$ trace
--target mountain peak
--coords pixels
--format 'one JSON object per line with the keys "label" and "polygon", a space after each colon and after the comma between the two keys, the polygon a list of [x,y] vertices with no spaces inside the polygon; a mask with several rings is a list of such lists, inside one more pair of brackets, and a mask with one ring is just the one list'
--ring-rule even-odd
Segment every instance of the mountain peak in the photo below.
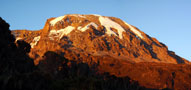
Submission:
{"label": "mountain peak", "polygon": [[[143,39],[143,36],[140,31],[136,29],[136,28],[121,20],[117,18],[112,17],[108,17],[99,15],[88,15],[72,14],[68,14],[70,15],[66,15],[55,18],[49,22],[50,24],[51,29],[50,32],[52,29],[54,33],[56,29],[57,31],[58,29],[59,33],[62,33],[62,35],[66,35],[70,33],[71,31],[75,30],[75,29],[80,31],[83,32],[87,30],[92,26],[96,29],[99,27],[97,26],[103,26],[105,29],[105,34],[109,35],[107,36],[111,36],[113,35],[119,37],[121,39],[123,39],[123,32],[128,32],[130,30],[136,35],[140,38]],[[73,28],[72,30],[66,31],[68,29],[63,29],[69,26]],[[123,25],[122,27],[120,24],[121,22]],[[63,25],[67,23],[69,24],[67,25]],[[60,26],[61,25],[63,26]]]}

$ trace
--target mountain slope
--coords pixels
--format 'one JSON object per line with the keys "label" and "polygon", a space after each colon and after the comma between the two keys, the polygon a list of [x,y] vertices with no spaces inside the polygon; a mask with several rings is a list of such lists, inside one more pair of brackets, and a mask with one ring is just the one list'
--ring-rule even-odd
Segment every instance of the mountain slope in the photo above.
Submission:
{"label": "mountain slope", "polygon": [[13,31],[13,34],[19,39],[23,39],[27,41],[27,42],[31,44],[32,50],[30,54],[33,58],[37,60],[36,63],[38,63],[38,61],[46,51],[58,51],[63,53],[68,52],[72,52],[72,55],[64,55],[69,59],[74,58],[74,57],[78,60],[88,61],[92,57],[92,61],[96,61],[96,57],[106,57],[118,59],[127,61],[132,62],[151,62],[174,63],[174,64],[181,63],[190,63],[186,60],[178,56],[173,52],[168,50],[168,47],[156,39],[149,36],[135,27],[119,19],[120,18],[102,16],[98,15],[87,15],[71,14],[69,15],[61,16],[56,18],[52,18],[48,19],[43,29],[38,31]]}

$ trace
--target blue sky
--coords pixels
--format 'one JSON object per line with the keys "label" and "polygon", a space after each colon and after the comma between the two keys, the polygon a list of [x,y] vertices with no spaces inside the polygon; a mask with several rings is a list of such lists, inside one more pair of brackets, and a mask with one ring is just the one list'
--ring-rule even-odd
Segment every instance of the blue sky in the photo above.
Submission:
{"label": "blue sky", "polygon": [[43,28],[45,22],[48,18],[53,17],[62,16],[66,14],[98,14],[106,16],[112,16],[120,18],[128,23],[133,25],[137,27],[149,35],[156,38],[161,42],[165,43],[169,48],[169,50],[175,51],[179,55],[191,61],[191,47],[190,49],[191,43],[191,4],[191,0],[0,0],[0,16],[4,19],[11,25],[10,29],[14,30],[15,29],[22,29],[37,30]]}

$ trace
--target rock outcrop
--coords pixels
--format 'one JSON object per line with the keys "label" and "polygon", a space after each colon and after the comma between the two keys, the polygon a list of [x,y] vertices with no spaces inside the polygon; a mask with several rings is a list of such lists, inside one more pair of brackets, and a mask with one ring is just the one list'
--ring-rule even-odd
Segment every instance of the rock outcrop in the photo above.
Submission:
{"label": "rock outcrop", "polygon": [[[34,62],[33,61],[28,55],[28,54],[30,51],[30,44],[29,44],[24,41],[15,41],[15,37],[12,35],[10,30],[9,29],[9,24],[7,23],[0,17],[0,89],[3,90],[34,90],[34,88],[36,88],[42,89],[40,85],[40,87],[34,87],[35,85],[36,84],[43,85],[39,83],[34,82],[36,81],[40,81],[40,79],[37,75],[33,75],[33,71],[35,70]],[[32,78],[34,78],[34,80],[29,80]],[[35,78],[33,77],[36,77],[36,80]]]}

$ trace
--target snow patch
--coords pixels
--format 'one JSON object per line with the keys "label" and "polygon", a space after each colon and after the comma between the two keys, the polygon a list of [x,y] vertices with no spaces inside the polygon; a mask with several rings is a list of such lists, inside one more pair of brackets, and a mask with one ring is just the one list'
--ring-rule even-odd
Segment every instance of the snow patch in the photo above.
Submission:
{"label": "snow patch", "polygon": [[31,48],[35,48],[34,47],[38,42],[40,40],[40,36],[37,36],[36,38],[35,36],[33,40],[31,44],[30,42]]}
{"label": "snow patch", "polygon": [[17,37],[15,41],[18,42],[16,41],[23,39],[21,37]]}
{"label": "snow patch", "polygon": [[85,16],[78,14],[71,14],[67,15],[58,17],[51,21],[50,22],[51,26],[53,26],[58,22],[63,21],[61,20],[67,16],[73,16],[77,17],[86,18]]}
{"label": "snow patch", "polygon": [[83,18],[87,18],[85,16],[78,14],[71,14],[70,16],[80,17]]}
{"label": "snow patch", "polygon": [[91,14],[89,15],[99,16],[100,17],[102,15],[96,14]]}
{"label": "snow patch", "polygon": [[58,22],[62,20],[65,16],[61,16],[54,19],[55,20],[50,21],[50,24],[53,26]]}
{"label": "snow patch", "polygon": [[141,31],[140,33],[137,29],[125,22],[124,22],[130,29],[132,31],[139,37],[142,39],[144,38],[141,33]]}
{"label": "snow patch", "polygon": [[82,27],[80,26],[76,29],[80,30]]}
{"label": "snow patch", "polygon": [[119,38],[122,39],[123,38],[122,33],[126,31],[123,29],[125,28],[121,27],[122,26],[117,23],[113,21],[106,17],[100,16],[99,15],[99,20],[102,26],[103,25],[106,29],[106,34],[110,35],[111,37],[112,34],[116,36],[117,36],[117,34],[113,31],[110,29],[113,28],[117,29],[118,34],[119,34]]}
{"label": "snow patch", "polygon": [[96,28],[98,27],[98,25],[92,22],[82,28],[81,26],[77,28],[79,30],[83,32],[87,30],[87,28],[88,30],[90,26],[92,26]]}
{"label": "snow patch", "polygon": [[49,38],[52,39],[53,39],[52,36],[57,37],[59,37],[60,40],[64,35],[67,35],[75,29],[75,27],[71,26],[67,26],[66,28],[58,30],[51,30],[49,34]]}

